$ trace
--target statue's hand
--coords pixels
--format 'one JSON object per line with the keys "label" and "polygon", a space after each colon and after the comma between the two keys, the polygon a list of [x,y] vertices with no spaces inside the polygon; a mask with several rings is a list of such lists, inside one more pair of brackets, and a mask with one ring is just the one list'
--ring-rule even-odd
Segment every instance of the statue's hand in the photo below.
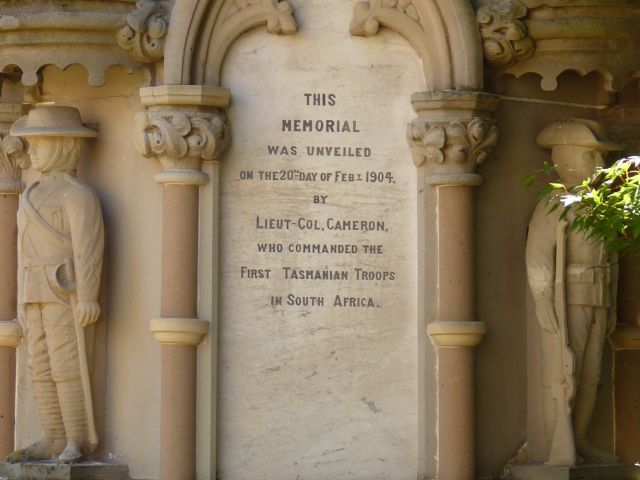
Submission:
{"label": "statue's hand", "polygon": [[536,303],[536,314],[541,328],[549,333],[555,333],[559,331],[558,322],[555,311],[552,301],[548,300],[542,300]]}
{"label": "statue's hand", "polygon": [[76,310],[78,317],[77,322],[83,327],[96,323],[98,321],[100,313],[100,306],[98,302],[86,301],[79,301],[76,306]]}

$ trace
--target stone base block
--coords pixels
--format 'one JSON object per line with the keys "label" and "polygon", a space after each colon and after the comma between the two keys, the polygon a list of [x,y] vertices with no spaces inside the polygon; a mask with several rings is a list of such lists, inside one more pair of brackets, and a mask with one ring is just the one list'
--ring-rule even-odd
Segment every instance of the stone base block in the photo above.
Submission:
{"label": "stone base block", "polygon": [[531,464],[527,465],[511,465],[508,467],[509,473],[508,480],[640,480],[640,467],[632,465],[589,465],[569,467],[551,466],[540,464]]}
{"label": "stone base block", "polygon": [[128,467],[124,465],[109,464],[94,462],[88,462],[76,464],[59,464],[55,462],[26,462],[13,464],[5,463],[0,463],[0,480],[129,480]]}

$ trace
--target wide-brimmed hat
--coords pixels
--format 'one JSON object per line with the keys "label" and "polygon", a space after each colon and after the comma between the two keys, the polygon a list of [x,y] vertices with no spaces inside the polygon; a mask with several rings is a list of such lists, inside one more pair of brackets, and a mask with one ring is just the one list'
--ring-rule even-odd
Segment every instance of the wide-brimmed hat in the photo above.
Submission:
{"label": "wide-brimmed hat", "polygon": [[98,135],[95,130],[85,127],[82,123],[79,111],[75,107],[61,106],[41,106],[33,109],[26,115],[21,117],[14,123],[10,129],[10,135],[20,137],[42,136],[51,137],[97,137]]}
{"label": "wide-brimmed hat", "polygon": [[602,151],[620,151],[624,149],[623,146],[610,141],[607,137],[606,132],[602,124],[596,121],[579,118],[569,118],[549,125],[540,132],[537,138],[537,144],[544,148],[551,148],[561,145],[567,145],[587,147]]}

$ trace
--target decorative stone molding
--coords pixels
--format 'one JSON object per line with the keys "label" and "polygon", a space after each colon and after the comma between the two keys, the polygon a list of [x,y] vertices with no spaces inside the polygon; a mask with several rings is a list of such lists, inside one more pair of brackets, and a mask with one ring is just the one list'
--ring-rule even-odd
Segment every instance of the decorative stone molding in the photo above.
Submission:
{"label": "decorative stone molding", "polygon": [[135,144],[139,152],[146,157],[156,156],[162,164],[163,172],[158,173],[155,178],[157,182],[164,184],[184,184],[201,185],[208,182],[208,176],[201,171],[202,161],[218,160],[228,142],[228,127],[223,109],[229,105],[229,91],[217,87],[166,85],[158,87],[149,87],[141,89],[140,93],[143,105],[147,106],[147,111],[138,113],[135,120],[136,126]]}
{"label": "decorative stone molding", "polygon": [[506,0],[499,3],[482,7],[477,11],[477,17],[483,42],[483,48],[486,62],[492,66],[509,66],[518,60],[528,58],[534,53],[535,47],[532,40],[528,36],[527,28],[524,22],[519,20],[527,16],[527,6],[518,0]]}
{"label": "decorative stone molding", "polygon": [[117,42],[120,47],[130,51],[134,60],[143,63],[152,63],[162,59],[164,55],[165,38],[168,32],[170,7],[164,2],[156,0],[141,0],[136,3],[137,8],[126,16],[127,24],[117,32]]}
{"label": "decorative stone molding", "polygon": [[22,329],[18,323],[11,321],[0,321],[0,347],[5,347],[14,348],[18,346],[21,342],[23,334]]}
{"label": "decorative stone molding", "polygon": [[[470,179],[459,175],[472,174],[476,166],[486,160],[492,148],[496,145],[498,138],[498,128],[495,122],[490,116],[497,106],[497,97],[487,93],[447,91],[437,92],[416,93],[412,97],[412,104],[419,117],[408,124],[407,137],[416,167],[426,166],[432,175],[457,175],[460,182],[468,183]],[[450,183],[440,177],[437,184]]]}
{"label": "decorative stone molding", "polygon": [[9,135],[9,130],[14,121],[18,119],[23,113],[23,106],[20,104],[0,103],[0,193],[17,194],[21,192],[24,188],[24,184],[21,180],[21,175],[22,169],[28,167],[29,161],[24,142],[19,138]]}
{"label": "decorative stone molding", "polygon": [[196,346],[201,343],[209,332],[209,322],[203,320],[197,319],[169,318],[151,319],[150,330],[158,343],[165,345],[166,344]]}
{"label": "decorative stone molding", "polygon": [[[603,76],[607,91],[618,91],[628,79],[640,76],[640,31],[637,27],[640,22],[640,5],[636,2],[627,2],[592,0],[496,0],[478,9],[478,19],[485,44],[485,55],[489,65],[501,67],[499,71],[519,77],[527,73],[536,73],[542,77],[541,85],[544,90],[556,90],[558,76],[567,70],[575,71],[583,75],[596,71]],[[525,37],[526,33],[535,46],[535,53],[528,55]],[[514,56],[509,52],[514,47]]]}
{"label": "decorative stone molding", "polygon": [[209,8],[210,0],[195,0],[188,5],[186,1],[174,7],[175,12],[166,46],[165,81],[172,84],[188,84],[219,85],[222,65],[228,50],[235,40],[245,32],[260,25],[266,25],[267,31],[274,34],[294,34],[297,30],[297,24],[293,15],[293,7],[285,0],[222,0],[213,7]]}
{"label": "decorative stone molding", "polygon": [[68,0],[64,2],[54,2],[47,0],[35,0],[28,2],[4,2],[0,19],[0,70],[5,74],[13,74],[18,70],[22,72],[21,81],[26,87],[38,84],[41,69],[49,64],[64,69],[73,64],[83,65],[88,70],[88,83],[95,86],[105,84],[105,71],[116,64],[131,72],[142,65],[138,62],[151,62],[161,58],[162,42],[167,29],[166,18],[169,3],[159,0],[140,0],[137,11],[135,0]]}
{"label": "decorative stone molding", "polygon": [[470,321],[439,321],[428,324],[427,332],[435,346],[447,348],[474,347],[479,345],[487,332],[487,327],[484,322]]}
{"label": "decorative stone molding", "polygon": [[482,57],[475,18],[470,2],[462,0],[369,0],[356,4],[350,30],[353,35],[368,36],[376,35],[381,25],[391,28],[407,38],[423,62],[424,74],[428,88],[438,90],[456,87],[462,89],[474,89],[482,87]]}

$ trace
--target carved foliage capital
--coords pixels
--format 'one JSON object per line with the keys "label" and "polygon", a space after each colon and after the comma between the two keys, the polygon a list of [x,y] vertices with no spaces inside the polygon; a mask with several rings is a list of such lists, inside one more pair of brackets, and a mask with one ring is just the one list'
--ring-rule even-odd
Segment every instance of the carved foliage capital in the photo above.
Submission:
{"label": "carved foliage capital", "polygon": [[224,114],[220,111],[208,112],[192,112],[175,109],[165,109],[145,112],[141,112],[136,115],[136,146],[139,152],[146,157],[157,156],[165,169],[180,170],[199,170],[203,160],[217,160],[226,146],[228,139],[228,128]]}
{"label": "carved foliage capital", "polygon": [[169,25],[169,13],[170,9],[163,1],[155,0],[138,0],[136,9],[129,13],[126,18],[127,24],[117,32],[117,42],[120,47],[131,52],[132,57],[137,61],[143,63],[153,63],[163,58],[165,41]]}
{"label": "carved foliage capital", "polygon": [[528,9],[520,0],[504,0],[497,3],[481,7],[477,13],[477,17],[483,42],[484,55],[487,63],[493,66],[505,67],[514,63],[518,60],[528,58],[533,55],[535,48],[533,41],[528,35],[527,27],[521,19],[527,17]]}
{"label": "carved foliage capital", "polygon": [[415,166],[420,167],[426,163],[429,167],[441,170],[469,173],[474,171],[476,165],[482,163],[496,144],[498,139],[498,127],[491,119],[483,117],[474,117],[463,121],[445,122],[435,122],[422,118],[418,118],[409,123],[407,134],[408,141],[411,147]]}

